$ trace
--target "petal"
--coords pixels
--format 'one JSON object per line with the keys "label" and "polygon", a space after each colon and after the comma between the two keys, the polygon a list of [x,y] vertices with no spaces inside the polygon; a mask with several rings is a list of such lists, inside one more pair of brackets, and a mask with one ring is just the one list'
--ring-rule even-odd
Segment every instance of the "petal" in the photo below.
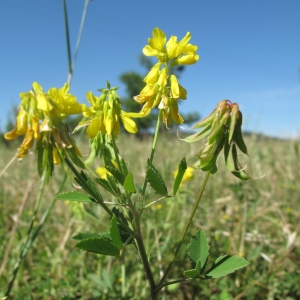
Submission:
{"label": "petal", "polygon": [[122,113],[121,116],[122,121],[126,130],[131,133],[135,133],[139,130],[138,129],[135,122],[127,115],[124,113]]}
{"label": "petal", "polygon": [[13,140],[17,138],[18,138],[19,135],[17,133],[17,125],[14,129],[4,134],[4,138],[7,140]]}
{"label": "petal", "polygon": [[159,68],[155,67],[150,70],[150,71],[144,79],[143,81],[147,83],[148,84],[155,84],[157,82],[159,74]]}
{"label": "petal", "polygon": [[87,129],[86,132],[89,138],[94,138],[97,134],[99,130],[100,122],[101,121],[97,118],[95,118],[91,120],[90,124]]}
{"label": "petal", "polygon": [[178,81],[176,76],[175,75],[171,75],[171,96],[174,98],[179,98],[180,93]]}
{"label": "petal", "polygon": [[187,98],[187,90],[184,88],[179,84],[179,98],[183,100],[186,100]]}
{"label": "petal", "polygon": [[178,110],[178,106],[174,106],[172,107],[171,108],[171,112],[173,120],[178,124],[182,124],[184,121],[180,114],[179,114]]}
{"label": "petal", "polygon": [[162,90],[164,87],[167,83],[167,77],[166,70],[164,67],[160,73],[157,83],[161,88]]}
{"label": "petal", "polygon": [[93,116],[97,113],[96,112],[93,108],[94,107],[87,107],[86,104],[82,104],[81,106],[82,112],[84,117],[88,118]]}
{"label": "petal", "polygon": [[158,28],[157,27],[153,29],[152,34],[153,38],[149,38],[148,41],[150,46],[155,49],[158,50],[162,50],[164,47],[165,42],[166,44],[166,36],[164,32]]}
{"label": "petal", "polygon": [[191,54],[187,54],[189,55],[185,55],[177,59],[178,64],[185,65],[190,65],[196,63],[199,59],[199,55]]}
{"label": "petal", "polygon": [[22,158],[26,156],[28,152],[32,147],[34,142],[34,134],[33,130],[29,129],[28,129],[26,133],[25,137],[22,144],[21,145],[18,149],[17,159],[18,158]]}
{"label": "petal", "polygon": [[145,117],[144,113],[138,112],[140,113],[136,113],[128,112],[130,113],[122,111],[121,110],[121,115],[123,112],[126,116],[136,118],[140,118]]}
{"label": "petal", "polygon": [[75,103],[74,104],[67,107],[65,111],[65,112],[67,115],[74,114],[78,114],[82,113],[82,106],[78,103],[77,102]]}
{"label": "petal", "polygon": [[180,46],[182,47],[186,45],[189,41],[191,39],[191,35],[190,32],[187,32],[185,36],[179,43]]}
{"label": "petal", "polygon": [[177,41],[177,37],[175,36],[171,36],[171,37],[167,43],[166,46],[168,54],[169,59],[172,59],[179,56],[182,52],[181,47],[178,43]]}
{"label": "petal", "polygon": [[60,158],[60,157],[56,148],[54,146],[53,149],[53,160],[54,164],[59,165],[61,161]]}
{"label": "petal", "polygon": [[17,117],[17,131],[18,135],[23,135],[27,132],[27,128],[28,116],[27,112],[21,107]]}
{"label": "petal", "polygon": [[86,98],[88,101],[89,102],[90,102],[93,107],[95,107],[97,103],[97,97],[94,95],[93,95],[91,91],[90,91],[86,93]]}
{"label": "petal", "polygon": [[34,137],[35,139],[39,139],[40,137],[39,119],[35,117],[32,117],[31,120],[31,125],[32,129],[34,132]]}
{"label": "petal", "polygon": [[142,50],[144,55],[149,56],[156,56],[159,54],[159,50],[158,52],[157,50],[152,48],[151,46],[147,45],[142,49],[144,50]]}
{"label": "petal", "polygon": [[198,46],[190,44],[185,45],[187,46],[182,47],[182,53],[187,54],[195,54],[198,48]]}

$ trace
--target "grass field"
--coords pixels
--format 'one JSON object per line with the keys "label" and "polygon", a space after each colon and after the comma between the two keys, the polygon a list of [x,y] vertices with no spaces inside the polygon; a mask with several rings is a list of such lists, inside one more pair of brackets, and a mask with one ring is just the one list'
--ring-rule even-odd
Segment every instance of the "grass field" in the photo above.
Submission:
{"label": "grass field", "polygon": [[[182,272],[191,266],[187,254],[188,239],[199,229],[204,229],[209,240],[212,257],[228,254],[244,256],[251,264],[245,268],[219,280],[201,281],[190,281],[166,289],[161,295],[162,299],[300,299],[300,244],[299,240],[300,224],[300,158],[299,141],[285,141],[249,135],[246,139],[250,156],[247,169],[257,179],[244,182],[239,181],[225,168],[222,155],[218,158],[219,171],[210,177],[208,184],[184,246],[181,250],[172,273],[174,278],[183,277]],[[109,221],[103,211],[93,204],[74,204],[57,202],[43,229],[21,266],[11,294],[12,299],[147,299],[148,287],[145,283],[145,276],[135,249],[129,245],[121,257],[106,257],[84,252],[73,248],[74,242],[72,238],[76,233],[87,231],[97,232],[109,229]],[[26,235],[39,186],[39,182],[34,155],[29,155],[20,163],[14,162],[1,178],[0,187],[0,296],[4,294],[9,278],[18,255],[20,246]],[[205,174],[199,170],[195,170],[193,179],[183,184],[178,195],[152,206],[143,215],[143,232],[146,239],[146,247],[157,281],[160,273],[171,259],[171,251],[178,241]],[[176,136],[164,134],[159,140],[154,160],[154,164],[170,187],[174,182],[173,173],[182,157],[186,157],[189,165],[193,164],[198,145],[183,143]],[[150,152],[152,140],[148,138],[139,141],[132,136],[123,136],[119,141],[119,148],[121,153],[129,163],[137,184],[142,184],[144,177],[146,160]],[[45,191],[39,214],[40,217],[56,194],[63,176],[62,167],[57,167],[54,177]],[[8,147],[0,144],[0,171],[15,154],[17,143]],[[65,190],[75,189],[70,179],[66,183]],[[149,189],[148,202],[157,199]],[[88,154],[88,147],[82,146],[82,152]]]}

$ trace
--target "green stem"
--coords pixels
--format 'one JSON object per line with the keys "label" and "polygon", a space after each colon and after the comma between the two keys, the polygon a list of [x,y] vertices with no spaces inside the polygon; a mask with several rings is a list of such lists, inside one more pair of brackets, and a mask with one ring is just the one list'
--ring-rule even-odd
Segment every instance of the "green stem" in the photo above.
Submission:
{"label": "green stem", "polygon": [[20,264],[26,255],[32,244],[32,242],[30,242],[30,237],[34,224],[41,201],[43,194],[44,189],[46,182],[46,174],[47,170],[46,170],[43,175],[41,179],[40,188],[39,186],[39,191],[35,205],[34,210],[29,228],[28,229],[25,241],[23,245],[23,247],[21,247],[19,257],[14,267],[12,276],[8,285],[8,287],[5,296],[7,296],[8,297],[10,293],[17,274],[19,269]]}
{"label": "green stem", "polygon": [[64,159],[67,164],[71,170],[80,182],[82,186],[91,196],[97,200],[97,201],[105,210],[112,218],[113,214],[113,213],[103,201],[101,198],[100,200],[97,194],[96,194],[90,186],[82,175],[83,174],[79,173],[70,160],[66,157]]}
{"label": "green stem", "polygon": [[155,292],[156,286],[153,275],[145,248],[145,247],[142,236],[140,222],[140,214],[134,210],[133,212],[134,214],[134,219],[135,223],[136,231],[135,239],[137,244],[140,256],[143,264],[147,279],[148,279],[150,287],[150,291],[151,299],[153,300],[157,299],[157,295]]}
{"label": "green stem", "polygon": [[197,200],[194,205],[191,213],[181,238],[178,244],[174,253],[172,261],[169,264],[155,291],[159,292],[163,287],[164,282],[168,275],[170,271],[177,256],[182,245],[184,239],[191,224],[192,220],[194,216],[203,194],[205,188],[209,177],[211,172],[207,172],[201,187],[199,195]]}
{"label": "green stem", "polygon": [[[158,135],[159,131],[160,123],[162,112],[160,109],[159,112],[156,127],[155,133],[152,146],[151,153],[149,161],[152,163],[153,161],[154,156],[155,152]],[[145,176],[145,180],[143,186],[141,197],[141,207],[145,206],[144,205],[144,198],[147,186],[147,181]]]}

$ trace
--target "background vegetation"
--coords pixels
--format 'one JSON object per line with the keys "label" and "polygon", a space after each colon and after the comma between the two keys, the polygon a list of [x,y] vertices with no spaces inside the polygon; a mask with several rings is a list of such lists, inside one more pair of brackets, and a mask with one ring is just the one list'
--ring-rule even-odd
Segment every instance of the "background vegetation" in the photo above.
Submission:
{"label": "background vegetation", "polygon": [[[219,280],[188,282],[166,289],[162,295],[163,299],[300,299],[300,250],[299,246],[300,214],[300,191],[299,182],[300,164],[299,141],[276,140],[250,134],[246,140],[251,157],[248,161],[248,171],[256,177],[267,175],[262,178],[245,182],[239,181],[226,170],[221,155],[219,161],[219,172],[211,177],[191,229],[189,231],[185,247],[182,247],[174,269],[174,278],[183,276],[182,272],[190,266],[187,250],[188,239],[199,229],[204,229],[209,239],[212,257],[216,257],[226,253],[243,255],[250,262],[249,266],[240,271]],[[144,274],[135,251],[130,246],[125,249],[133,254],[114,258],[83,252],[73,248],[74,242],[71,237],[82,231],[107,230],[109,225],[106,215],[93,204],[74,204],[57,202],[53,211],[21,267],[11,295],[14,299],[147,299],[147,287]],[[39,185],[34,155],[30,155],[19,163],[15,162],[1,178],[0,185],[0,295],[4,293],[22,242],[26,235]],[[184,184],[176,198],[167,199],[145,211],[142,225],[145,237],[155,241],[146,245],[152,265],[157,274],[171,259],[168,249],[175,247],[183,228],[204,176],[201,171],[195,170],[194,178]],[[190,166],[200,145],[182,143],[174,134],[166,133],[160,137],[154,163],[170,187],[172,187],[174,167],[185,155]],[[134,174],[139,174],[141,178],[135,178],[135,182],[142,184],[145,171],[145,163],[151,148],[151,136],[142,140],[136,139],[131,135],[122,135],[119,141],[119,149],[126,157]],[[46,190],[40,212],[40,217],[56,193],[63,176],[63,170],[58,166],[55,171],[55,176]],[[17,142],[8,146],[0,144],[0,171],[16,152]],[[64,190],[75,190],[71,177]],[[88,154],[89,150],[86,142],[81,145],[82,153]]]}

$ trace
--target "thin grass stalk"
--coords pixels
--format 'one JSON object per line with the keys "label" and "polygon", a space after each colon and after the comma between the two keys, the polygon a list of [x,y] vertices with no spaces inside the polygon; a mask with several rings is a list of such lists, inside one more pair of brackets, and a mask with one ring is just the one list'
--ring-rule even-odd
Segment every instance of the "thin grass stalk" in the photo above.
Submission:
{"label": "thin grass stalk", "polygon": [[63,5],[64,19],[65,28],[66,40],[67,51],[68,65],[68,81],[66,82],[70,83],[73,75],[73,71],[71,53],[71,47],[70,42],[69,29],[68,16],[67,11],[66,0],[62,0]]}
{"label": "thin grass stalk", "polygon": [[30,243],[30,237],[33,229],[34,223],[36,220],[37,215],[40,205],[44,190],[44,189],[46,182],[46,174],[47,170],[45,170],[41,179],[38,196],[37,197],[34,209],[29,228],[27,232],[26,238],[24,243],[19,255],[19,257],[14,267],[12,276],[9,282],[7,290],[5,294],[6,297],[8,297],[10,293],[17,274],[21,263],[26,255],[32,243]]}

